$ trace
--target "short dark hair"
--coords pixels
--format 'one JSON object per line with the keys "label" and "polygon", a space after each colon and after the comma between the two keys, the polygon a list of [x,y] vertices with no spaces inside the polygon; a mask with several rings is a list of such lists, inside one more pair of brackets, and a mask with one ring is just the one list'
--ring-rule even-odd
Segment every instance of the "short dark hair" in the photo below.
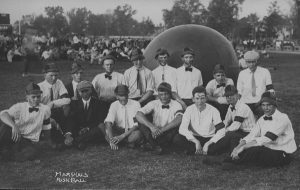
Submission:
{"label": "short dark hair", "polygon": [[204,93],[206,97],[207,94],[206,89],[202,86],[198,86],[194,88],[192,92],[193,98],[195,94],[198,93]]}

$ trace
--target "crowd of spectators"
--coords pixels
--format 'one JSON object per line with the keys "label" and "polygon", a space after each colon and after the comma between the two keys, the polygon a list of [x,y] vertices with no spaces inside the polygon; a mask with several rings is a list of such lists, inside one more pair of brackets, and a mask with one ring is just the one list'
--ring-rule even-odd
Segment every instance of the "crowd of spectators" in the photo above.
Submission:
{"label": "crowd of spectators", "polygon": [[137,48],[141,49],[143,51],[149,43],[150,39],[143,38],[123,37],[103,37],[87,36],[75,34],[71,34],[62,37],[58,37],[41,35],[23,35],[25,36],[16,35],[6,36],[0,35],[0,60],[5,60],[9,62],[20,59],[23,55],[32,54],[42,61],[48,61],[60,59],[64,59],[86,61],[90,62],[90,64],[99,64],[103,56],[110,54],[119,60],[128,60],[132,49]]}

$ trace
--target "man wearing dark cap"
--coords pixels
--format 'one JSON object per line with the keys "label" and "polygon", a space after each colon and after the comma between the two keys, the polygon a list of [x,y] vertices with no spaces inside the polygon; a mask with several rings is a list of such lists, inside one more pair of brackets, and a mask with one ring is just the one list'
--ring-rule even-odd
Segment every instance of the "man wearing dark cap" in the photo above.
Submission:
{"label": "man wearing dark cap", "polygon": [[104,118],[99,100],[96,98],[92,97],[92,93],[93,87],[92,83],[84,80],[78,83],[77,89],[81,98],[77,100],[72,100],[70,104],[70,112],[67,118],[67,127],[65,135],[65,139],[64,143],[68,146],[73,145],[82,151],[86,148],[87,144],[96,140],[104,140],[104,135],[98,126],[103,120]]}
{"label": "man wearing dark cap", "polygon": [[180,103],[184,109],[186,109],[186,105],[185,104],[178,95],[177,92],[177,82],[176,69],[168,65],[167,61],[168,61],[169,54],[167,50],[162,48],[159,48],[156,53],[155,59],[158,61],[159,65],[157,68],[152,71],[154,79],[154,84],[155,90],[154,95],[157,95],[157,89],[160,83],[161,84],[162,82],[166,82],[170,84],[172,88],[172,97]]}
{"label": "man wearing dark cap", "polygon": [[187,47],[183,50],[182,56],[183,66],[177,68],[177,88],[178,94],[183,101],[184,101],[187,106],[193,104],[192,98],[193,98],[192,92],[195,87],[200,86],[203,84],[202,76],[201,71],[193,66],[194,58],[195,54],[193,50]]}
{"label": "man wearing dark cap", "polygon": [[264,115],[258,119],[256,126],[251,130],[250,134],[243,138],[240,142],[238,146],[233,150],[231,154],[231,158],[224,161],[223,169],[235,169],[236,165],[250,164],[265,167],[275,167],[287,165],[291,162],[291,154],[295,152],[297,148],[294,137],[294,133],[293,128],[291,122],[289,118],[286,114],[280,112],[277,108],[276,98],[274,94],[270,92],[266,92],[262,94],[261,99],[259,103],[262,108]]}
{"label": "man wearing dark cap", "polygon": [[247,104],[251,109],[255,115],[259,118],[263,113],[257,103],[258,103],[262,94],[266,91],[270,91],[270,92],[275,94],[274,88],[272,84],[271,75],[269,71],[269,70],[259,66],[258,65],[259,54],[255,51],[249,51],[245,53],[244,58],[248,67],[247,69],[242,70],[239,74],[237,82],[237,87],[238,91],[241,96],[241,100]]}
{"label": "man wearing dark cap", "polygon": [[154,87],[154,81],[152,72],[142,64],[145,58],[142,53],[141,50],[137,49],[133,49],[131,53],[131,61],[133,62],[133,66],[125,71],[124,73],[125,83],[129,88],[129,98],[132,99],[139,101],[140,105],[142,106],[153,99]]}
{"label": "man wearing dark cap", "polygon": [[225,91],[225,87],[228,85],[234,85],[233,81],[231,78],[227,78],[225,73],[225,69],[223,65],[219,64],[217,64],[214,69],[213,74],[214,79],[208,82],[207,86],[206,87],[208,103],[209,103],[218,109],[220,113],[222,121],[223,120],[224,120],[229,105],[224,95]]}
{"label": "man wearing dark cap", "polygon": [[[75,100],[80,98],[79,96],[79,92],[77,91],[77,87],[78,83],[82,81],[82,77],[83,69],[81,65],[77,63],[74,62],[72,65],[71,69],[71,73],[72,81],[65,85],[66,88],[68,92],[69,97],[71,100]],[[98,98],[98,97],[93,87],[93,91],[92,96]]]}
{"label": "man wearing dark cap", "polygon": [[51,124],[53,125],[51,131],[51,135],[56,144],[58,144],[62,143],[63,137],[62,139],[61,129],[64,133],[64,130],[66,126],[66,117],[68,113],[68,108],[70,101],[67,90],[64,85],[62,81],[58,79],[58,73],[59,71],[55,63],[50,63],[46,64],[43,70],[45,79],[43,82],[38,83],[41,89],[42,93],[41,102],[44,104],[49,106],[51,110],[51,119],[52,117]]}
{"label": "man wearing dark cap", "polygon": [[118,85],[115,89],[115,94],[117,98],[117,101],[113,102],[110,107],[108,114],[104,122],[100,127],[104,131],[106,131],[106,136],[112,150],[117,150],[121,144],[127,144],[130,148],[134,148],[141,139],[142,136],[140,131],[138,129],[138,125],[136,121],[135,116],[137,112],[140,108],[139,102],[134,100],[128,99],[129,90],[126,85]]}
{"label": "man wearing dark cap", "polygon": [[173,139],[178,148],[184,150],[185,153],[189,155],[196,154],[202,154],[204,153],[202,148],[206,142],[208,142],[215,134],[217,130],[224,127],[224,125],[220,117],[219,111],[214,107],[206,103],[207,97],[206,91],[204,87],[200,86],[194,88],[192,92],[194,104],[188,107],[184,113],[181,124],[179,128],[179,134]]}
{"label": "man wearing dark cap", "polygon": [[116,101],[116,95],[115,97],[114,91],[116,87],[117,86],[125,83],[123,74],[114,71],[114,66],[116,62],[115,58],[110,55],[106,55],[101,61],[102,66],[106,72],[96,75],[93,80],[92,83],[101,102],[102,108],[105,114],[106,113],[107,113],[112,102]]}
{"label": "man wearing dark cap", "polygon": [[[136,118],[139,123],[139,128],[148,143],[150,149],[154,151],[154,153],[160,154],[164,152],[173,141],[174,136],[178,133],[178,128],[181,122],[182,118],[183,110],[181,105],[176,101],[171,99],[172,93],[171,89],[171,85],[163,81],[158,87],[158,99],[150,102],[138,111]],[[153,118],[153,122],[150,122],[145,115],[152,113]]]}
{"label": "man wearing dark cap", "polygon": [[227,112],[224,122],[224,128],[218,130],[214,136],[203,146],[203,152],[212,155],[220,154],[225,152],[229,152],[231,153],[234,148],[239,144],[239,140],[249,134],[249,133],[256,124],[256,120],[254,115],[252,111],[249,106],[239,100],[240,97],[236,88],[232,84],[225,87],[225,92],[224,96],[226,97],[227,101],[230,105]]}
{"label": "man wearing dark cap", "polygon": [[27,102],[19,103],[14,105],[8,109],[0,112],[1,125],[0,126],[0,150],[2,153],[2,157],[9,157],[8,153],[13,155],[17,160],[24,161],[28,159],[34,159],[38,150],[36,145],[40,140],[40,135],[43,129],[46,140],[50,141],[50,131],[51,127],[50,122],[50,116],[51,112],[49,107],[40,103],[41,101],[41,96],[42,92],[37,84],[31,82],[26,88],[26,96]]}

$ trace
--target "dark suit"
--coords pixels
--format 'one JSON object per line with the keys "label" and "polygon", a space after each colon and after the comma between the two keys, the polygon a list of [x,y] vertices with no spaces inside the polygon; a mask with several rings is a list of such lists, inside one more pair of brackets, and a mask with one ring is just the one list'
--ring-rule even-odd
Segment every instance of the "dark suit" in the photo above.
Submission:
{"label": "dark suit", "polygon": [[[74,91],[72,81],[67,84],[65,86],[68,92],[69,98],[73,98],[74,96]],[[92,97],[97,98],[98,98],[97,94],[94,88],[92,90]],[[80,96],[78,91],[76,89],[77,95],[78,99]]]}
{"label": "dark suit", "polygon": [[[82,99],[78,100],[72,100],[70,104],[70,113],[67,120],[67,131],[65,132],[71,132],[73,137],[75,138],[75,141],[80,142],[87,142],[93,140],[97,138],[103,138],[104,140],[104,136],[101,131],[97,126],[102,122],[104,121],[105,117],[101,108],[102,107],[99,101],[95,98],[91,97],[88,109],[86,112],[84,109],[84,107]],[[83,135],[79,135],[79,131],[84,128],[85,128],[88,127],[89,131]]]}

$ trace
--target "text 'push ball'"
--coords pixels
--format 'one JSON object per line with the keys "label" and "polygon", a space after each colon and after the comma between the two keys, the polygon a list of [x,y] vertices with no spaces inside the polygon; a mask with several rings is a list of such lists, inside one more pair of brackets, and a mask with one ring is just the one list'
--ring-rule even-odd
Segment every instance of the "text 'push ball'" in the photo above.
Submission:
{"label": "text 'push ball'", "polygon": [[163,32],[153,39],[147,47],[144,54],[145,58],[145,64],[148,68],[152,70],[156,68],[158,64],[155,58],[156,53],[157,49],[162,48],[167,49],[170,55],[168,62],[168,64],[176,68],[182,66],[181,54],[182,54],[184,48],[188,47],[194,50],[195,55],[194,64],[192,65],[201,70],[203,80],[205,86],[213,77],[213,69],[216,64],[220,64],[224,65],[227,77],[232,78],[236,82],[239,70],[238,66],[238,62],[233,48],[231,44],[223,35],[216,31],[210,28],[204,26],[198,25],[188,24],[190,25],[183,25],[174,27],[167,30]]}

